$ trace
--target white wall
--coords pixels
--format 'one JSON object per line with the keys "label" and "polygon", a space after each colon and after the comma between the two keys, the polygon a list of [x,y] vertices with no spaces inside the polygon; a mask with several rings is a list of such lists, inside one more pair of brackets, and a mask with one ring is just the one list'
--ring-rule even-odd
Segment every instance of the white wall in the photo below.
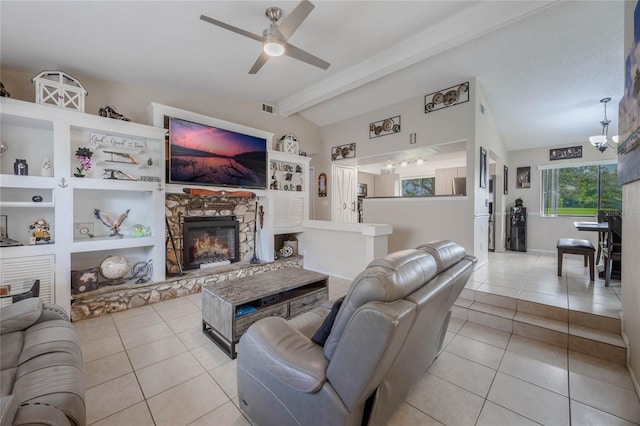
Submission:
{"label": "white wall", "polygon": [[473,253],[474,241],[473,221],[469,213],[471,206],[467,197],[426,197],[414,198],[407,197],[403,198],[392,198],[364,199],[364,223],[381,223],[390,224],[393,228],[393,234],[389,236],[389,252],[410,248],[414,248],[420,244],[443,239],[452,240],[464,246],[467,253]]}
{"label": "white wall", "polygon": [[[557,238],[566,237],[588,239],[597,244],[597,233],[577,231],[573,225],[574,220],[593,220],[593,218],[563,216],[559,217],[541,217],[541,171],[537,169],[539,165],[569,166],[573,164],[603,160],[613,160],[617,159],[615,149],[609,149],[602,154],[588,143],[575,142],[577,143],[560,143],[556,146],[545,148],[511,151],[509,155],[509,186],[507,202],[507,208],[513,206],[517,198],[521,198],[528,214],[527,235],[527,250],[556,252]],[[583,158],[579,159],[549,161],[549,149],[578,145],[583,145]],[[531,166],[531,188],[516,188],[516,176],[517,168]],[[597,121],[593,127],[597,131]]]}
{"label": "white wall", "polygon": [[[386,107],[375,110],[341,122],[321,128],[321,149],[319,155],[314,157],[312,161],[318,173],[325,172],[329,177],[331,168],[330,147],[356,142],[356,156],[360,158],[397,151],[402,151],[423,146],[432,146],[454,141],[468,140],[468,149],[474,151],[469,146],[473,146],[474,131],[474,112],[475,80],[470,80],[470,91],[472,101],[434,112],[424,113],[424,95],[442,88],[438,87],[428,87],[418,91],[422,94],[408,100]],[[401,115],[401,132],[369,140],[369,124],[386,118]],[[324,200],[320,198],[316,200],[316,219],[330,220],[330,195]],[[416,144],[409,144],[409,133],[416,133]],[[328,191],[333,191],[332,182],[328,183]],[[463,81],[451,81],[452,86]],[[467,188],[471,188],[469,182]]]}
{"label": "white wall", "polygon": [[[623,333],[628,341],[629,359],[628,366],[635,381],[636,391],[640,392],[638,385],[638,379],[640,379],[640,308],[640,264],[637,260],[640,252],[640,181],[637,180],[623,186],[623,238],[622,279]],[[637,2],[625,2],[625,52],[629,52],[633,39],[633,13]]]}
{"label": "white wall", "polygon": [[[156,102],[193,112],[274,133],[276,139],[288,133],[294,133],[300,141],[301,150],[311,153],[318,152],[320,145],[320,128],[298,114],[287,117],[274,116],[261,112],[259,103],[239,99],[212,97],[203,93],[190,93],[162,87],[131,85],[101,81],[79,74],[73,73],[74,78],[78,79],[88,92],[85,102],[85,112],[97,115],[100,108],[109,105],[115,106],[117,111],[135,122],[148,124],[146,110],[150,102]],[[35,101],[35,87],[30,80],[35,74],[5,69],[1,69],[2,81],[13,98],[31,102]]]}

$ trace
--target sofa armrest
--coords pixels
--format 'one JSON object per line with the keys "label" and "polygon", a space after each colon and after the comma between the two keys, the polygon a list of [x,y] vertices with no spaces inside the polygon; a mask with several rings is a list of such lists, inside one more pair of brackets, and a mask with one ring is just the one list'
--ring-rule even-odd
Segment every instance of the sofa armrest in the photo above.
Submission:
{"label": "sofa armrest", "polygon": [[69,322],[70,319],[66,312],[59,306],[55,304],[51,303],[43,302],[42,312],[40,317],[37,322],[40,322],[52,320],[64,320]]}
{"label": "sofa armrest", "polygon": [[52,406],[41,404],[25,404],[20,407],[14,420],[13,426],[34,426],[38,425],[47,426],[63,426],[67,425],[71,426],[75,425],[65,415],[63,412]]}
{"label": "sofa armrest", "polygon": [[254,323],[242,337],[240,342],[239,357],[250,360],[246,362],[258,363],[275,378],[297,390],[308,393],[313,393],[318,391],[326,380],[326,371],[328,363],[323,354],[323,348],[312,341],[290,325],[285,319],[278,317],[268,317]]}
{"label": "sofa armrest", "polygon": [[0,335],[23,330],[37,322],[41,315],[43,306],[42,301],[38,298],[30,298],[12,304],[2,308],[0,311]]}

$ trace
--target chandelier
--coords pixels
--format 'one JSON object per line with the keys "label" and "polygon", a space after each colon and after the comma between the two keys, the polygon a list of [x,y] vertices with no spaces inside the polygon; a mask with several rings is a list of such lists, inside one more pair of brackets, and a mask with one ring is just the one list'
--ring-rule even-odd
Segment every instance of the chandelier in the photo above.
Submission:
{"label": "chandelier", "polygon": [[607,97],[600,100],[600,102],[604,104],[604,117],[601,122],[602,128],[602,134],[589,137],[589,140],[592,145],[602,153],[609,147],[617,144],[618,140],[618,136],[612,136],[611,140],[609,140],[608,135],[608,127],[611,122],[607,117],[606,110],[607,104],[612,98]]}

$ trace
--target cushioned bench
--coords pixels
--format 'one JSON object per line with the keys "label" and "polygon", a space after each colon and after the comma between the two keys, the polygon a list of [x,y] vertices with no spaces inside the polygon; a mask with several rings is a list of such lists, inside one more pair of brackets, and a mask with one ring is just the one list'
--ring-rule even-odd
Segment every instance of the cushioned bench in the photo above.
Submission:
{"label": "cushioned bench", "polygon": [[562,272],[563,254],[576,254],[584,256],[584,266],[589,266],[590,280],[594,282],[594,262],[595,248],[591,242],[583,239],[565,238],[558,239],[557,248],[557,258],[558,270],[557,275],[562,277]]}

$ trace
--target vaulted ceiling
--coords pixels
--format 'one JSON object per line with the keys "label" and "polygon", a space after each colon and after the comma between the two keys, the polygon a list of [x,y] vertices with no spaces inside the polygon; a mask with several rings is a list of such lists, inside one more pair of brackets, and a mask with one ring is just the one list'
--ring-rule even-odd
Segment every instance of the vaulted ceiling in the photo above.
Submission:
{"label": "vaulted ceiling", "polygon": [[405,1],[314,1],[315,7],[290,38],[291,43],[331,63],[326,71],[285,56],[270,59],[255,76],[247,73],[262,50],[260,43],[198,19],[203,14],[259,35],[270,24],[264,13],[268,6],[282,7],[285,18],[299,3],[283,1],[5,1],[0,1],[0,67],[34,73],[47,69],[58,69],[99,79],[173,88],[193,92],[267,102],[277,105],[282,115],[299,113],[321,127],[384,106],[438,90],[475,77],[483,89],[508,150],[578,143],[599,132],[603,112],[600,98],[613,97],[609,106],[610,134],[617,133],[617,104],[622,96],[624,71],[623,26],[623,1]]}

